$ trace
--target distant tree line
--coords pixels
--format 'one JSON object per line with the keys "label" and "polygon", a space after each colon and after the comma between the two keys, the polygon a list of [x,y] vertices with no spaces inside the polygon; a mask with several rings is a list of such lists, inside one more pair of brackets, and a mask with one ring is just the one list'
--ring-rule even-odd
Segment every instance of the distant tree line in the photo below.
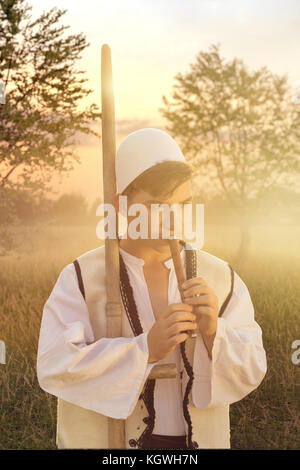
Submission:
{"label": "distant tree line", "polygon": [[[21,224],[30,225],[38,223],[74,225],[89,224],[95,224],[100,220],[96,215],[96,209],[101,202],[100,198],[95,199],[92,204],[88,203],[84,195],[75,192],[63,194],[54,199],[45,196],[43,192],[38,194],[23,190],[16,190],[9,188],[1,188],[0,193],[0,225]],[[253,216],[251,224],[298,224],[300,220],[300,194],[291,189],[274,188],[266,194],[261,202],[261,211]],[[194,202],[204,204],[205,224],[234,225],[239,225],[239,218],[229,201],[220,195],[210,197],[199,194],[194,196]]]}
{"label": "distant tree line", "polygon": [[16,190],[9,188],[3,188],[0,192],[0,226],[15,225],[30,225],[38,223],[47,223],[71,225],[77,225],[95,223],[97,222],[96,215],[96,208],[100,203],[100,198],[95,200],[92,204],[88,204],[87,200],[82,194],[78,193],[63,194],[55,199],[47,198],[44,193],[35,194],[30,191],[20,190]]}

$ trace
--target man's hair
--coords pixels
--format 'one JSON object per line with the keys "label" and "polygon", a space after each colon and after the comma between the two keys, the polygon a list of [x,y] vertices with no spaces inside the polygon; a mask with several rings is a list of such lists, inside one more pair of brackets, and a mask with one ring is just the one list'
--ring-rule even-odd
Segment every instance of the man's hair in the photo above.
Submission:
{"label": "man's hair", "polygon": [[166,198],[173,193],[176,187],[191,179],[193,175],[193,168],[188,162],[172,161],[163,161],[165,162],[158,163],[144,171],[136,178],[123,190],[122,195],[126,195],[130,199],[134,194],[140,190],[146,191],[153,196]]}

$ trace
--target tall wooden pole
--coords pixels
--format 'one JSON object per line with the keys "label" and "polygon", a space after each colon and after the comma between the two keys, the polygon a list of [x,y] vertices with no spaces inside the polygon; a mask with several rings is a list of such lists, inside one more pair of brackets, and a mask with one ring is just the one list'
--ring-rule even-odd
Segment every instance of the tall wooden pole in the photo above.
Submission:
{"label": "tall wooden pole", "polygon": [[[109,45],[103,44],[101,51],[101,92],[102,114],[102,142],[103,164],[103,185],[104,203],[109,203],[115,207],[115,196],[117,192],[116,184],[115,167],[116,146],[115,137],[115,116],[112,71],[111,51]],[[106,309],[107,337],[122,337],[122,313],[120,291],[119,256],[119,249],[117,236],[115,239],[107,237],[105,241],[106,296]],[[119,419],[108,418],[108,444],[111,449],[121,449],[125,448],[125,420]],[[177,368],[175,364],[163,364],[154,366],[151,371],[148,378],[151,379],[172,378],[177,377],[178,373]],[[116,235],[118,235],[117,216],[116,218]]]}
{"label": "tall wooden pole", "polygon": [[[107,44],[103,44],[101,54],[101,85],[102,107],[102,136],[104,203],[109,203],[115,206],[116,185],[115,170],[115,156],[116,152],[115,133],[115,116],[112,71],[111,53],[110,48]],[[106,237],[105,242],[106,295],[106,311],[107,333],[107,337],[122,337],[122,316],[119,281],[119,256],[118,239]],[[119,419],[108,418],[108,444],[110,449],[125,448],[125,420]]]}

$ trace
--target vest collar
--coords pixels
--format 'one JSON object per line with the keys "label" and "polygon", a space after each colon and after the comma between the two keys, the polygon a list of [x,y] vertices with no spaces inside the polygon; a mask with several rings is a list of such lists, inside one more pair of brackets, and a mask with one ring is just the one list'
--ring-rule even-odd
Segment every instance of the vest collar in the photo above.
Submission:
{"label": "vest collar", "polygon": [[[142,267],[145,263],[143,258],[139,258],[120,247],[119,248],[120,252],[124,260],[139,266]],[[163,262],[165,266],[169,269],[172,269],[174,266],[172,257],[169,258]],[[184,255],[185,251],[184,247],[183,247],[180,252],[183,263],[184,261]]]}

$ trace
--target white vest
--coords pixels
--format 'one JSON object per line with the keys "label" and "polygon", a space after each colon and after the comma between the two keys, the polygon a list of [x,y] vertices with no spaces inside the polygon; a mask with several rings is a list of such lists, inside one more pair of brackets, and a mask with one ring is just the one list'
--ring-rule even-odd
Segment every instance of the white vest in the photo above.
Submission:
{"label": "white vest", "polygon": [[[194,406],[192,398],[193,368],[193,361],[195,338],[188,338],[180,347],[180,374],[183,412],[186,429],[186,441],[189,449],[206,448],[230,448],[230,437],[229,406],[218,408],[209,408],[200,410]],[[104,415],[75,405],[58,398],[57,421],[57,448],[85,448],[108,449],[108,418]],[[105,245],[80,255],[74,263],[76,268],[80,288],[86,301],[94,334],[96,340],[106,336],[106,322],[105,307],[106,303],[105,272]],[[221,316],[227,305],[233,291],[233,271],[230,265],[224,261],[202,250],[186,250],[187,278],[202,276],[217,295],[219,308],[219,316]],[[143,390],[131,415],[125,421],[125,440],[127,449],[139,449],[153,431],[155,422],[154,395],[155,379],[145,381]],[[138,318],[133,318],[133,314],[126,311],[122,302],[122,337],[133,337],[144,332]],[[211,387],[208,381],[206,387]]]}

